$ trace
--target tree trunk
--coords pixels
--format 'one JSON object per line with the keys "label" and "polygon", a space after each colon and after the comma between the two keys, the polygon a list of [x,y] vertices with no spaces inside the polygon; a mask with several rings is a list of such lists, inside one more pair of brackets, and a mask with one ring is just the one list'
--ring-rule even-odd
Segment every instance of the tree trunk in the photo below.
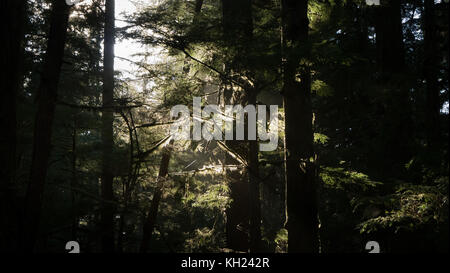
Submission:
{"label": "tree trunk", "polygon": [[159,205],[162,196],[164,184],[168,174],[168,169],[173,147],[173,140],[171,140],[167,146],[168,147],[164,147],[157,182],[157,184],[150,208],[145,220],[143,230],[143,237],[140,248],[140,253],[147,253],[148,249],[152,236],[153,231],[156,221]]}
{"label": "tree trunk", "polygon": [[[229,197],[231,200],[231,204],[226,210],[226,229],[227,247],[236,251],[248,252],[250,246],[249,243],[250,205],[248,177],[248,169],[240,169],[234,170],[226,169],[226,178],[230,191]],[[247,103],[247,98],[240,93],[234,92],[231,83],[228,84],[222,83],[224,85],[223,96],[223,101],[224,105],[243,104]],[[246,141],[232,140],[226,140],[225,143],[228,147],[240,155],[247,158],[245,150],[248,149],[246,145]],[[224,159],[225,165],[237,165],[241,163],[234,158],[229,153],[225,153],[225,157]]]}
{"label": "tree trunk", "polygon": [[[248,140],[248,169],[249,190],[250,212],[250,227],[249,231],[250,239],[250,252],[253,253],[262,251],[261,238],[261,213],[260,190],[259,164],[258,157],[259,152],[257,140]],[[256,105],[256,90],[250,90],[249,99],[249,105]]]}
{"label": "tree trunk", "polygon": [[378,59],[377,64],[379,65],[380,69],[385,76],[403,70],[405,65],[404,58],[403,36],[401,14],[401,0],[381,0],[381,7],[377,7],[378,11],[376,31],[376,38]]}
{"label": "tree trunk", "polygon": [[[260,214],[258,168],[258,147],[256,141],[244,141],[228,140],[226,145],[243,156],[248,162],[249,167],[246,171],[234,170],[227,170],[226,173],[230,189],[230,197],[232,200],[230,206],[226,211],[227,217],[226,230],[228,247],[234,250],[255,252],[259,251],[261,237],[260,226],[261,218]],[[238,51],[240,52],[237,58],[243,57],[244,59],[247,54],[253,34],[252,0],[222,0],[222,14],[223,40]],[[224,104],[240,104],[244,106],[249,103],[256,104],[256,94],[251,94],[254,89],[250,88],[243,90],[236,91],[231,82],[224,82]],[[238,162],[227,153],[225,156],[225,164],[238,164]],[[230,76],[235,60],[231,60],[226,66],[225,73]]]}
{"label": "tree trunk", "polygon": [[[104,59],[103,90],[102,99],[104,109],[102,113],[102,140],[103,148],[101,186],[101,196],[104,201],[114,201],[112,155],[113,145],[113,128],[114,112],[112,108],[113,104],[114,84],[114,54],[115,32],[115,0],[106,0],[105,5]],[[114,252],[114,213],[115,207],[112,202],[105,202],[102,204],[101,219],[102,243],[102,250],[107,253]]]}
{"label": "tree trunk", "polygon": [[[288,252],[294,253],[299,252],[318,252],[318,211],[315,175],[315,156],[313,148],[312,108],[311,101],[311,83],[310,68],[306,65],[298,66],[301,57],[308,57],[309,53],[308,46],[308,29],[309,21],[307,16],[308,0],[282,0],[283,35],[285,58],[283,77],[283,99],[285,114],[285,157],[286,179],[286,227],[288,231]],[[299,79],[296,77],[299,72]]]}
{"label": "tree trunk", "polygon": [[6,68],[1,75],[1,85],[0,100],[1,104],[0,113],[0,125],[3,131],[0,137],[0,163],[2,167],[0,173],[0,206],[2,209],[0,212],[3,216],[0,220],[0,249],[14,250],[17,246],[17,216],[15,211],[10,209],[4,211],[3,208],[11,207],[15,208],[13,186],[15,180],[16,158],[16,101],[17,95],[21,87],[23,72],[23,49],[24,27],[26,19],[26,0],[5,0],[1,1],[2,33],[4,39],[3,43],[5,47],[1,53],[2,67]]}
{"label": "tree trunk", "polygon": [[2,86],[1,99],[1,112],[0,119],[2,127],[4,131],[1,135],[0,139],[0,143],[2,166],[0,183],[0,189],[9,188],[10,185],[4,185],[4,183],[9,184],[13,182],[15,170],[16,136],[16,100],[22,78],[23,47],[24,30],[26,5],[26,1],[6,0],[1,2],[2,17],[5,22],[2,22],[2,32],[5,38],[4,43],[5,47],[2,51],[2,66],[6,68],[2,76],[1,82]]}
{"label": "tree trunk", "polygon": [[75,189],[78,183],[77,177],[77,151],[76,153],[77,145],[77,119],[76,115],[73,115],[74,123],[73,122],[72,141],[72,165],[71,190],[71,203],[72,209],[71,207],[72,213],[72,240],[77,241],[77,235],[79,220],[78,216],[78,212],[76,202],[76,194]]}
{"label": "tree trunk", "polygon": [[427,135],[427,143],[429,148],[434,151],[440,139],[440,125],[439,123],[440,109],[438,80],[439,66],[439,47],[437,39],[437,32],[435,20],[435,5],[433,0],[425,0],[424,21],[424,31],[425,53],[424,73],[426,81],[426,113]]}
{"label": "tree trunk", "polygon": [[38,105],[35,122],[30,178],[26,195],[23,236],[23,247],[25,251],[32,251],[36,242],[41,212],[42,201],[47,171],[47,166],[50,155],[51,145],[52,127],[57,96],[57,89],[59,80],[65,45],[70,7],[64,1],[54,0],[52,4],[51,22],[46,54],[41,80],[36,98]]}
{"label": "tree trunk", "polygon": [[378,80],[380,86],[379,90],[389,90],[389,95],[383,103],[379,103],[381,128],[378,129],[380,133],[378,138],[382,141],[383,149],[379,149],[373,152],[374,158],[373,162],[375,169],[375,174],[379,175],[383,178],[402,177],[406,175],[405,165],[410,159],[412,155],[413,143],[413,125],[410,94],[409,90],[408,71],[405,61],[402,25],[401,4],[401,0],[393,0],[391,1],[382,1],[378,11],[376,29],[376,44],[378,55],[377,63],[380,73]]}

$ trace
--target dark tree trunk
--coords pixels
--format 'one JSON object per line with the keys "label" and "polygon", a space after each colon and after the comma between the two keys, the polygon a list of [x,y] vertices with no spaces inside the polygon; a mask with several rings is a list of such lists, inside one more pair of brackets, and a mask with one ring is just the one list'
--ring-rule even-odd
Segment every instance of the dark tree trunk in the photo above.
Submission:
{"label": "dark tree trunk", "polygon": [[37,237],[41,212],[42,200],[47,171],[47,166],[50,155],[51,145],[52,128],[54,117],[55,105],[57,97],[57,90],[63,57],[68,25],[69,12],[70,8],[64,1],[54,0],[52,4],[51,24],[43,70],[36,100],[38,105],[35,122],[30,178],[26,195],[24,220],[23,225],[23,239],[22,243],[25,251],[32,251],[34,247]]}
{"label": "dark tree trunk", "polygon": [[[285,157],[286,179],[286,227],[288,231],[288,252],[294,253],[299,252],[318,252],[318,228],[317,187],[315,179],[315,157],[313,146],[312,112],[311,97],[311,83],[310,68],[306,65],[298,66],[301,57],[308,57],[309,53],[308,46],[308,28],[309,22],[307,14],[308,0],[282,0],[283,33],[285,61],[283,74],[283,96],[285,115]],[[296,79],[298,72],[300,79]]]}
{"label": "dark tree trunk", "polygon": [[[259,153],[258,144],[258,140],[249,140],[248,143],[248,168],[249,190],[250,212],[250,227],[249,231],[250,239],[250,252],[254,253],[262,251],[261,238],[261,213],[260,190],[260,185],[258,153]],[[250,90],[249,99],[249,105],[256,105],[256,90]]]}
{"label": "dark tree trunk", "polygon": [[102,246],[103,252],[114,252],[114,215],[115,207],[112,201],[114,200],[113,181],[112,153],[113,147],[113,127],[114,113],[113,109],[114,81],[114,54],[115,32],[115,0],[106,0],[105,5],[104,59],[103,92],[102,97],[104,109],[102,113],[102,140],[103,148],[101,186],[101,195],[103,200],[108,201],[103,203],[102,207],[101,216]]}
{"label": "dark tree trunk", "polygon": [[25,19],[26,1],[20,0],[6,0],[1,2],[2,18],[2,35],[4,35],[4,44],[5,48],[2,51],[2,65],[6,70],[2,73],[1,86],[2,84],[1,100],[1,113],[0,120],[3,130],[0,139],[1,162],[3,166],[1,170],[0,189],[10,187],[5,185],[13,182],[15,173],[16,133],[16,100],[18,92],[20,88],[23,73],[22,69],[23,59],[23,44]]}
{"label": "dark tree trunk", "polygon": [[377,7],[378,11],[376,30],[376,38],[378,59],[377,63],[385,77],[392,73],[396,73],[403,70],[405,65],[404,58],[403,33],[402,29],[401,8],[401,0],[381,0],[381,6]]}
{"label": "dark tree trunk", "polygon": [[143,232],[143,237],[140,248],[140,253],[146,253],[150,244],[154,227],[156,222],[158,210],[163,191],[164,183],[167,178],[168,173],[168,169],[173,147],[173,140],[171,140],[166,148],[164,147],[157,181],[157,185],[155,191],[149,210],[144,223]]}
{"label": "dark tree trunk", "polygon": [[346,1],[345,7],[348,12],[355,18],[354,31],[354,47],[355,53],[362,55],[367,53],[369,42],[368,38],[369,34],[368,33],[368,29],[369,13],[365,7],[360,7],[356,0]]}
{"label": "dark tree trunk", "polygon": [[383,148],[373,152],[374,158],[373,162],[376,173],[384,178],[401,177],[406,175],[404,166],[407,161],[409,161],[412,154],[413,145],[412,141],[413,137],[413,121],[411,115],[411,102],[409,88],[409,83],[404,51],[401,8],[401,0],[394,0],[390,1],[381,1],[381,5],[378,9],[376,28],[376,44],[378,56],[377,61],[380,76],[378,79],[380,90],[389,90],[389,96],[384,102],[379,104],[381,122],[382,126],[378,129],[380,133],[379,139],[382,141]]}
{"label": "dark tree trunk", "polygon": [[[227,177],[230,189],[230,196],[232,202],[227,212],[227,243],[229,248],[240,251],[260,252],[261,248],[261,223],[258,162],[258,145],[257,141],[234,141],[226,141],[226,145],[236,152],[245,151],[241,153],[248,163],[248,170],[245,172],[227,170]],[[222,15],[223,37],[224,41],[241,53],[246,56],[250,49],[253,33],[252,0],[239,1],[235,0],[222,0]],[[256,105],[256,90],[250,87],[237,93],[231,88],[224,90],[224,104],[251,104]],[[225,164],[237,164],[236,160],[226,154]],[[231,70],[235,61],[231,60],[226,66],[226,74],[231,74]],[[231,86],[233,83],[225,83],[224,86]],[[237,72],[243,73],[246,71],[238,71]],[[247,180],[242,178],[247,176]]]}
{"label": "dark tree trunk", "polygon": [[438,79],[439,67],[439,48],[435,18],[435,5],[433,0],[425,0],[424,21],[424,30],[425,54],[424,73],[426,81],[426,113],[427,135],[427,143],[429,148],[433,151],[438,145],[440,138],[440,124],[439,124],[440,108]]}
{"label": "dark tree trunk", "polygon": [[[233,170],[228,169],[225,171],[227,183],[230,190],[229,198],[231,199],[231,204],[226,210],[226,229],[227,247],[236,251],[246,252],[250,249],[249,239],[250,208],[248,178],[248,170],[240,167],[239,169]],[[223,105],[243,104],[247,103],[247,98],[242,93],[234,92],[231,83],[228,84],[222,83],[224,85],[223,96]],[[248,149],[246,145],[246,141],[230,140],[226,140],[225,143],[229,148],[244,158],[247,156],[245,150]],[[228,153],[225,153],[224,165],[239,165],[241,163]]]}
{"label": "dark tree trunk", "polygon": [[4,48],[1,53],[1,64],[5,69],[1,76],[1,85],[0,100],[1,104],[0,113],[0,125],[3,131],[0,137],[0,163],[2,167],[0,173],[0,203],[2,219],[0,221],[0,249],[16,250],[17,246],[17,213],[10,209],[6,210],[7,207],[14,207],[14,191],[12,190],[15,180],[16,158],[16,99],[21,86],[23,75],[23,49],[24,27],[26,19],[26,0],[3,0],[0,4],[2,23],[1,22]]}
{"label": "dark tree trunk", "polygon": [[198,17],[199,13],[200,14],[204,1],[205,0],[196,0],[195,4],[194,17],[193,24],[197,23]]}
{"label": "dark tree trunk", "polygon": [[77,241],[77,234],[79,221],[77,208],[76,201],[76,196],[75,187],[76,189],[78,183],[77,180],[77,155],[76,151],[77,145],[77,124],[76,115],[74,115],[73,118],[74,119],[72,135],[72,167],[71,190],[71,203],[72,209],[71,207],[72,213],[72,240]]}

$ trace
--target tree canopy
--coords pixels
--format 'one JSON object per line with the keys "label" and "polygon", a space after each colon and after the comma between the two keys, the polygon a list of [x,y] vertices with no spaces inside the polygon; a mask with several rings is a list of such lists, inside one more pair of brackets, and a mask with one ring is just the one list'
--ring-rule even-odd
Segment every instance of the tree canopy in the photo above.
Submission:
{"label": "tree canopy", "polygon": [[[2,64],[6,69],[1,80],[1,117],[0,252],[66,252],[65,245],[67,241],[78,241],[82,252],[134,253],[139,252],[248,252],[252,253],[343,252],[366,252],[367,241],[378,241],[382,252],[448,252],[449,163],[448,158],[449,77],[448,32],[449,1],[417,0],[366,1],[362,0],[86,0],[70,5],[60,0],[1,0],[2,31],[6,47],[2,52]],[[277,135],[276,149],[263,152],[258,144],[268,142],[260,137],[250,139],[251,129],[245,129],[245,139],[175,139],[172,129],[176,120],[169,114],[175,105],[188,106],[191,133],[195,124],[206,126],[215,122],[214,116],[196,115],[194,98],[199,98],[202,109],[216,104],[220,115],[226,116],[225,105],[256,106],[258,118],[263,115],[258,106],[276,106],[278,126],[269,132]],[[271,125],[268,109],[264,120],[252,123],[251,114],[245,114],[245,127]],[[116,48],[125,42],[133,54],[121,57]],[[119,15],[118,10],[125,2],[134,8]],[[118,68],[118,62],[127,64],[128,71]]]}

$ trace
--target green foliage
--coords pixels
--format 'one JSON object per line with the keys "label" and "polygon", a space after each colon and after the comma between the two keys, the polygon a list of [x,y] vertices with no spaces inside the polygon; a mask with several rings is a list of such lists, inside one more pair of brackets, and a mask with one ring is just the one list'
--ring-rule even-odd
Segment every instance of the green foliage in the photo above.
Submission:
{"label": "green foliage", "polygon": [[275,252],[278,253],[287,253],[288,239],[288,231],[285,229],[280,229],[275,238],[276,248]]}
{"label": "green foliage", "polygon": [[326,83],[320,80],[316,80],[312,82],[311,87],[312,91],[316,92],[318,96],[322,97],[331,96],[333,91]]}
{"label": "green foliage", "polygon": [[318,133],[314,133],[314,143],[322,144],[322,145],[327,143],[329,139],[326,135]]}
{"label": "green foliage", "polygon": [[321,168],[320,177],[324,184],[324,188],[331,188],[341,190],[348,192],[366,192],[373,189],[382,183],[371,180],[366,174],[365,174],[354,171],[345,170],[344,168],[340,167],[336,168],[330,167]]}
{"label": "green foliage", "polygon": [[416,185],[403,183],[395,187],[395,193],[380,197],[375,197],[354,201],[354,208],[358,209],[365,204],[369,203],[372,205],[384,208],[385,211],[382,216],[371,218],[357,225],[361,233],[371,233],[381,229],[392,229],[396,233],[400,232],[404,230],[411,231],[417,230],[428,225],[438,226],[448,221],[448,177],[441,177],[431,185]]}

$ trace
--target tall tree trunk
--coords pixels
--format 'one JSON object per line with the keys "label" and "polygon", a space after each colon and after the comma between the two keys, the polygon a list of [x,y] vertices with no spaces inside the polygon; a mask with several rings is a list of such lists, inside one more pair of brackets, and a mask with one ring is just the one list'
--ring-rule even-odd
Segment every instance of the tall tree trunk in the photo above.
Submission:
{"label": "tall tree trunk", "polygon": [[403,33],[402,29],[401,8],[401,0],[381,0],[381,6],[376,8],[378,9],[378,15],[376,29],[376,39],[378,56],[378,60],[377,62],[383,74],[386,76],[390,73],[395,73],[404,69],[405,62],[404,59]]}
{"label": "tall tree trunk", "polygon": [[283,75],[283,99],[285,115],[285,157],[286,179],[286,227],[288,231],[288,252],[318,252],[318,228],[317,187],[315,179],[315,156],[313,148],[312,110],[311,99],[311,82],[310,69],[306,64],[299,67],[300,57],[308,57],[309,53],[308,44],[308,30],[309,22],[307,14],[308,6],[308,0],[282,0],[283,39],[285,59]]}
{"label": "tall tree trunk", "polygon": [[[227,240],[228,247],[235,250],[256,252],[260,250],[261,233],[260,228],[261,219],[260,212],[260,208],[258,166],[258,147],[256,141],[233,141],[226,141],[226,145],[243,156],[248,161],[249,169],[243,172],[239,170],[227,170],[226,172],[230,190],[231,205],[227,210],[227,222],[226,226]],[[250,43],[253,37],[252,0],[222,0],[222,15],[223,37],[224,41],[241,53],[236,58],[245,58],[250,48]],[[250,87],[244,90],[235,91],[231,82],[224,82],[224,104],[256,104],[256,94],[253,94],[256,90]],[[230,63],[226,64],[225,74],[231,75],[235,60],[230,60]],[[225,164],[238,164],[234,158],[227,154],[225,158]],[[243,74],[246,71],[236,71]]]}
{"label": "tall tree trunk", "polygon": [[[227,169],[225,172],[227,181],[230,191],[229,196],[231,200],[231,204],[226,210],[226,229],[227,247],[236,251],[240,251],[247,252],[250,246],[249,241],[250,206],[248,175],[248,169],[239,169],[233,170]],[[223,105],[243,104],[247,104],[247,99],[242,93],[233,91],[233,87],[231,83],[226,84],[222,83],[224,85],[223,96]],[[247,158],[246,151],[246,141],[232,140],[226,140],[225,143],[228,147],[240,155],[244,158]],[[241,163],[228,153],[225,153],[224,165],[239,165]]]}
{"label": "tall tree trunk", "polygon": [[381,122],[382,127],[378,129],[382,134],[378,137],[382,140],[384,148],[373,152],[376,156],[374,161],[376,172],[384,177],[397,177],[405,175],[405,171],[404,164],[409,161],[412,154],[413,145],[411,140],[413,132],[413,122],[411,116],[411,103],[407,77],[408,75],[405,60],[403,37],[401,7],[401,0],[383,0],[378,10],[376,29],[376,44],[378,55],[377,63],[379,68],[380,74],[379,80],[380,90],[389,90],[389,95],[385,101],[378,105],[382,112]]}
{"label": "tall tree trunk", "polygon": [[24,27],[26,19],[26,0],[5,0],[0,2],[0,6],[2,22],[2,34],[4,38],[4,48],[1,53],[1,63],[5,70],[1,75],[1,85],[0,100],[1,104],[0,113],[0,125],[3,131],[0,137],[0,163],[2,167],[0,173],[0,203],[2,218],[0,221],[0,249],[14,250],[17,246],[17,216],[15,211],[10,209],[4,211],[3,209],[9,207],[15,208],[14,203],[14,193],[12,189],[15,180],[16,158],[16,99],[22,82],[23,70],[23,49]]}
{"label": "tall tree trunk", "polygon": [[77,187],[78,181],[77,176],[78,178],[77,167],[77,151],[76,153],[77,145],[77,118],[75,113],[73,116],[74,123],[73,121],[72,140],[72,165],[71,190],[71,212],[72,220],[72,240],[77,241],[77,237],[79,221],[77,208],[76,201],[76,195],[75,188]]}
{"label": "tall tree trunk", "polygon": [[440,109],[438,80],[439,66],[439,45],[437,39],[437,34],[435,12],[435,5],[433,0],[425,0],[424,21],[424,30],[425,54],[424,73],[426,81],[426,113],[427,135],[427,141],[428,147],[434,151],[440,139],[440,125],[439,123]]}
{"label": "tall tree trunk", "polygon": [[[258,147],[258,140],[249,140],[248,143],[248,168],[249,166],[248,174],[249,184],[250,218],[250,227],[249,231],[250,239],[250,252],[254,253],[262,251],[261,238],[261,213],[260,190],[259,162],[258,157],[259,150]],[[250,90],[249,99],[249,105],[256,105],[256,90]]]}
{"label": "tall tree trunk", "polygon": [[173,140],[171,140],[168,145],[164,148],[161,161],[157,182],[157,184],[149,210],[144,223],[143,232],[143,237],[140,248],[140,253],[147,253],[148,249],[152,236],[153,231],[156,221],[159,206],[163,191],[165,181],[167,177],[168,173],[168,169],[173,147]]}
{"label": "tall tree trunk", "polygon": [[41,212],[42,201],[47,171],[47,166],[50,155],[51,145],[52,128],[54,117],[55,105],[57,97],[57,91],[66,40],[69,14],[70,7],[64,1],[54,0],[52,3],[51,24],[43,70],[37,96],[38,109],[36,115],[33,142],[33,148],[30,177],[26,196],[23,229],[22,244],[25,251],[32,251],[36,242]]}
{"label": "tall tree trunk", "polygon": [[103,146],[101,186],[101,195],[103,200],[108,201],[103,203],[102,207],[101,216],[102,246],[103,252],[114,252],[114,213],[115,207],[111,201],[114,201],[112,155],[113,145],[113,127],[114,113],[113,109],[114,81],[114,54],[115,32],[115,0],[105,0],[105,20],[104,43],[104,59],[103,92],[102,97],[104,109],[102,113],[102,142]]}
{"label": "tall tree trunk", "polygon": [[10,185],[5,185],[13,182],[15,172],[16,134],[16,100],[20,85],[23,73],[22,69],[23,55],[23,45],[26,3],[24,0],[6,0],[1,2],[2,18],[2,35],[4,35],[4,43],[5,47],[2,51],[2,66],[6,68],[1,79],[2,90],[1,95],[1,110],[0,121],[4,131],[1,135],[0,139],[1,159],[2,166],[0,183],[0,189],[9,188]]}

